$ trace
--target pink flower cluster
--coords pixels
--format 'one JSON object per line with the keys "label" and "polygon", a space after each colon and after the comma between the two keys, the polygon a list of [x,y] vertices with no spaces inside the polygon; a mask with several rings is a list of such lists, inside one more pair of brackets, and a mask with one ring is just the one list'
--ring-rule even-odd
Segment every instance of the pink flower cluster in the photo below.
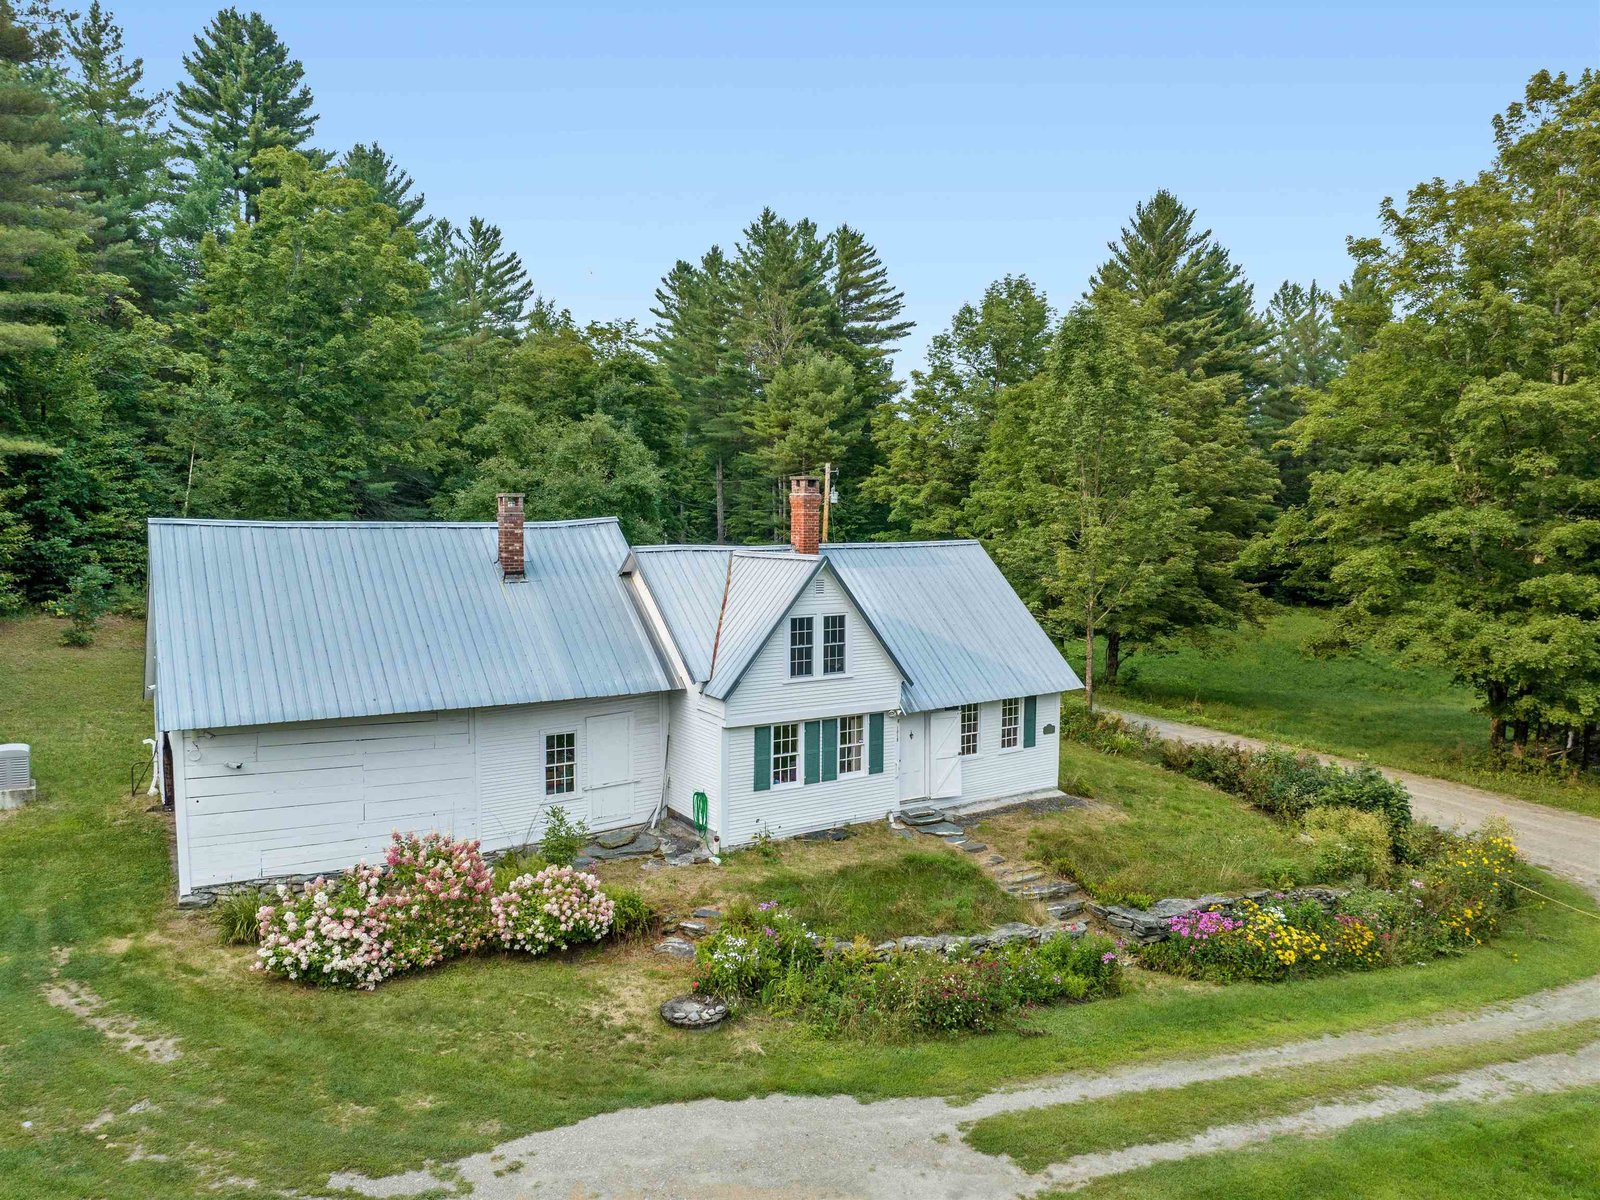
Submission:
{"label": "pink flower cluster", "polygon": [[427,966],[477,948],[487,935],[493,876],[483,861],[476,841],[459,842],[438,833],[417,836],[395,832],[382,868],[359,864],[337,881],[320,878],[305,884],[298,896],[286,884],[277,887],[278,903],[265,905],[256,913],[261,937],[255,968],[325,986],[372,988],[396,972]]}
{"label": "pink flower cluster", "polygon": [[1191,912],[1168,918],[1168,928],[1173,936],[1194,941],[1205,941],[1217,935],[1234,931],[1243,927],[1243,921],[1227,916],[1216,910],[1207,910],[1203,912]]}
{"label": "pink flower cluster", "polygon": [[603,894],[596,876],[564,866],[549,866],[534,874],[525,874],[513,880],[506,890],[492,899],[491,933],[508,949],[538,954],[584,942],[600,940],[610,929],[615,904]]}

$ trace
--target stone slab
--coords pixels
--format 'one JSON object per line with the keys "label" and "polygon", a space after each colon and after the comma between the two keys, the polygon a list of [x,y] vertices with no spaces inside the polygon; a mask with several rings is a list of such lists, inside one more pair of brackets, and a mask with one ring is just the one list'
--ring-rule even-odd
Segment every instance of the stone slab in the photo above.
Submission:
{"label": "stone slab", "polygon": [[636,828],[626,828],[603,832],[595,836],[594,843],[605,849],[614,850],[627,846],[637,838],[640,831]]}
{"label": "stone slab", "polygon": [[694,1030],[703,1030],[711,1028],[725,1020],[729,1010],[724,1002],[714,997],[698,995],[691,993],[667,1001],[660,1006],[660,1014],[667,1023],[679,1028]]}
{"label": "stone slab", "polygon": [[669,937],[654,947],[655,952],[668,956],[683,959],[691,959],[695,957],[696,951],[692,943],[681,938]]}

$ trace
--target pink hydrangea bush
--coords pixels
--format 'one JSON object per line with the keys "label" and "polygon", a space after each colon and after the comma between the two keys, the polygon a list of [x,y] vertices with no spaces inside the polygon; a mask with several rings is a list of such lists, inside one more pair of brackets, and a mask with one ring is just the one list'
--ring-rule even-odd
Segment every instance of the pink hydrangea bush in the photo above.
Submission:
{"label": "pink hydrangea bush", "polygon": [[493,873],[481,857],[479,841],[458,841],[434,831],[423,836],[395,833],[386,853],[386,869],[375,907],[377,916],[388,926],[397,971],[423,968],[478,948],[488,933]]}
{"label": "pink hydrangea bush", "polygon": [[254,968],[325,987],[356,987],[370,990],[395,971],[394,949],[384,918],[376,911],[384,869],[361,864],[343,877],[331,882],[321,877],[305,884],[298,894],[282,883],[276,888],[277,902],[264,905],[256,912],[261,940]]}
{"label": "pink hydrangea bush", "polygon": [[254,968],[321,986],[371,988],[397,972],[425,967],[478,948],[488,934],[493,877],[474,841],[458,841],[436,832],[421,836],[395,832],[383,866],[359,864],[339,880],[313,879],[298,892],[279,884],[276,901],[257,910],[260,944]]}
{"label": "pink hydrangea bush", "polygon": [[536,955],[603,938],[612,925],[615,904],[601,890],[599,880],[593,875],[562,866],[549,866],[536,874],[522,874],[492,901],[492,933],[506,948]]}

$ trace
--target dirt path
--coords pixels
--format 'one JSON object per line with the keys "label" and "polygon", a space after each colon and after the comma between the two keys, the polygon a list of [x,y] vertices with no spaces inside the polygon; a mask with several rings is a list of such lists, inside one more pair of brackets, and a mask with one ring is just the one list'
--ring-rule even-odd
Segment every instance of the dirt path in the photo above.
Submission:
{"label": "dirt path", "polygon": [[[616,1112],[524,1137],[454,1164],[440,1176],[422,1170],[377,1180],[338,1174],[329,1183],[375,1197],[410,1197],[453,1181],[468,1183],[476,1200],[642,1199],[763,1200],[995,1200],[1144,1165],[1117,1155],[1086,1156],[1041,1175],[1029,1175],[1007,1159],[981,1154],[963,1143],[960,1129],[968,1122],[999,1113],[1352,1058],[1496,1040],[1534,1029],[1600,1017],[1600,987],[1587,980],[1455,1021],[1398,1026],[1204,1058],[1133,1067],[1101,1075],[1077,1073],[953,1106],[936,1097],[863,1103],[848,1097],[772,1096],[735,1102],[709,1100]],[[1384,1103],[1404,1112],[1431,1101],[1512,1094],[1526,1072],[1509,1064],[1499,1089],[1379,1094],[1369,1112],[1356,1105],[1328,1106],[1330,1126],[1385,1114]],[[1600,1048],[1590,1046],[1581,1062],[1535,1072],[1556,1087],[1600,1080]],[[1275,1135],[1272,1121],[1213,1130],[1193,1141],[1190,1154],[1229,1147],[1202,1140],[1213,1134],[1245,1144]],[[1451,1079],[1451,1088],[1487,1089],[1482,1071]],[[1117,1152],[1124,1156],[1143,1150],[1166,1157],[1180,1156],[1174,1147],[1163,1144]]]}
{"label": "dirt path", "polygon": [[[1502,816],[1511,824],[1521,856],[1580,884],[1600,898],[1600,819],[1527,802],[1468,785],[1384,767],[1385,774],[1404,783],[1410,792],[1415,815],[1439,826],[1475,827],[1492,814]],[[1105,708],[1126,721],[1146,724],[1164,737],[1193,743],[1242,745],[1248,748],[1264,748],[1269,742],[1176,721]],[[1322,753],[1321,758],[1347,766],[1357,765],[1355,760]]]}

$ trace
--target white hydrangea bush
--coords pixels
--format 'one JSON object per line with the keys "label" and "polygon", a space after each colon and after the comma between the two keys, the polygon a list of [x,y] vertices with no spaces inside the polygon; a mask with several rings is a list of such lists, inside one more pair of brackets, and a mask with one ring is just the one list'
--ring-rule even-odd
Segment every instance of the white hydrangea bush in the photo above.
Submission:
{"label": "white hydrangea bush", "polygon": [[614,914],[614,904],[601,889],[599,880],[593,875],[569,867],[551,865],[534,874],[525,874],[513,880],[506,890],[493,898],[491,909],[491,933],[505,948],[536,955],[603,938],[610,929]]}
{"label": "white hydrangea bush", "polygon": [[372,989],[395,971],[394,945],[389,936],[388,922],[377,908],[384,868],[361,865],[334,882],[321,878],[305,883],[298,894],[285,884],[277,885],[277,902],[261,906],[256,915],[261,939],[254,968],[320,986]]}

